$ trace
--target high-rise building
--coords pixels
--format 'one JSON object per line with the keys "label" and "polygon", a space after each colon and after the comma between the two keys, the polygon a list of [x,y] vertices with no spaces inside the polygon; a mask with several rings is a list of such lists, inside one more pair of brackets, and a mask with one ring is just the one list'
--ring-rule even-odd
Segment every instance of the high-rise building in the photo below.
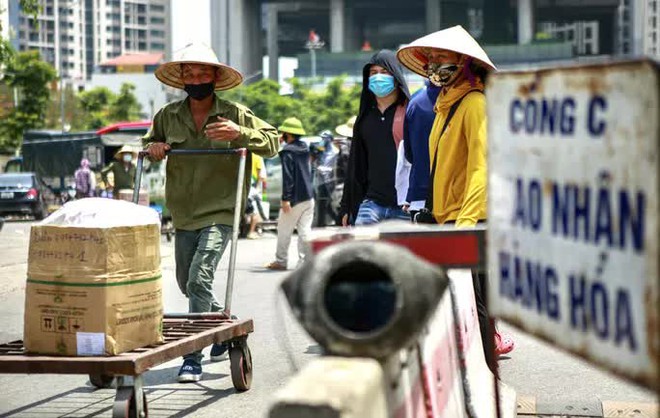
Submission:
{"label": "high-rise building", "polygon": [[[17,28],[13,28],[16,38],[16,43],[19,50],[38,50],[45,61],[50,62],[65,79],[84,79],[87,74],[87,70],[84,59],[85,44],[84,27],[84,18],[85,4],[76,0],[41,0],[42,11],[36,17],[20,14]],[[9,6],[18,6],[18,2],[12,2]]]}
{"label": "high-rise building", "polygon": [[660,57],[660,25],[659,0],[621,0],[618,12],[618,53],[626,55],[647,55],[656,57]]}
{"label": "high-rise building", "polygon": [[660,21],[660,15],[658,11],[659,4],[659,0],[648,0],[647,8],[644,14],[646,20],[644,23],[646,27],[643,34],[643,46],[645,54],[657,57],[660,56],[660,35],[659,31]]}
{"label": "high-rise building", "polygon": [[170,54],[171,35],[170,0],[86,0],[94,5],[95,12],[93,18],[94,32],[96,39],[95,51],[96,49],[95,64],[123,54],[145,52]]}
{"label": "high-rise building", "polygon": [[[14,44],[18,50],[39,50],[44,60],[49,61],[66,80],[81,80],[89,79],[95,66],[107,60],[124,54],[145,52],[171,54],[171,11],[170,0],[40,0],[42,9],[37,18],[20,13],[15,34]],[[18,0],[9,0],[9,15],[18,5]]]}

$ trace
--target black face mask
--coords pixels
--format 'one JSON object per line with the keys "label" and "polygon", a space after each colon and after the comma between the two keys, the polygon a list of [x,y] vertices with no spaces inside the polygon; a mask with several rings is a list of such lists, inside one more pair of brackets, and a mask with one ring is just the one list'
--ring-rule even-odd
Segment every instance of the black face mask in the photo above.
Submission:
{"label": "black face mask", "polygon": [[184,90],[192,99],[199,100],[203,100],[212,95],[214,91],[215,87],[215,82],[210,82],[209,83],[195,84],[184,84]]}

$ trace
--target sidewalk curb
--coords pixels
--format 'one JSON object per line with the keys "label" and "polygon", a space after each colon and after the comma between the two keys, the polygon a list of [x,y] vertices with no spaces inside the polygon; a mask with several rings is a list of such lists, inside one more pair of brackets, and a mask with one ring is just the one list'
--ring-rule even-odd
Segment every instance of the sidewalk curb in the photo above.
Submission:
{"label": "sidewalk curb", "polygon": [[656,418],[660,417],[660,409],[657,402],[634,402],[598,400],[602,409],[597,415],[592,412],[581,413],[582,410],[593,409],[591,408],[581,408],[572,402],[563,407],[555,407],[550,412],[547,404],[544,405],[538,401],[537,397],[531,396],[519,395],[517,401],[517,415],[519,418],[544,417],[563,417],[608,418]]}

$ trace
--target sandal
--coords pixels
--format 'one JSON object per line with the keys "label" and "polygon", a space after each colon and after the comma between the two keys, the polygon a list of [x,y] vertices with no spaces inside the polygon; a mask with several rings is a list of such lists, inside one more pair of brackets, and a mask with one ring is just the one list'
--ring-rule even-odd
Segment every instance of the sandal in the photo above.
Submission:
{"label": "sandal", "polygon": [[278,270],[280,271],[287,270],[287,266],[283,265],[276,261],[273,261],[265,266],[266,269],[273,270]]}
{"label": "sandal", "polygon": [[496,331],[495,334],[495,352],[498,356],[506,354],[510,352],[514,349],[515,345],[514,341],[510,336],[505,334],[501,334]]}

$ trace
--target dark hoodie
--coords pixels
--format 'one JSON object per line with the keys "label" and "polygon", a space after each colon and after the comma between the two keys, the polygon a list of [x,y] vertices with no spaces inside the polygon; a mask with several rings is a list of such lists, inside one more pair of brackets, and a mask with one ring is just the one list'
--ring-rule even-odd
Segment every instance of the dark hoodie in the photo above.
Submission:
{"label": "dark hoodie", "polygon": [[285,145],[279,153],[282,166],[282,179],[283,183],[282,196],[282,201],[289,201],[292,206],[305,201],[311,200],[313,196],[311,171],[310,162],[310,154],[308,145],[299,139]]}
{"label": "dark hoodie", "polygon": [[[361,126],[366,114],[374,109],[377,105],[376,97],[369,89],[369,70],[372,65],[378,65],[388,70],[393,77],[400,91],[399,103],[409,100],[410,94],[403,73],[403,69],[396,57],[395,53],[389,50],[381,50],[375,54],[363,68],[363,84],[359,112],[355,123],[354,134],[352,141],[346,180],[344,187],[339,217],[348,214],[350,220],[354,222],[360,205],[369,192],[369,185],[368,181],[370,170],[384,171],[373,177],[379,177],[384,174],[386,181],[391,182],[391,198],[386,202],[375,202],[385,206],[396,205],[396,191],[394,186],[395,164],[390,167],[369,167],[367,151],[363,130]],[[392,147],[393,152],[396,156],[396,149]]]}

